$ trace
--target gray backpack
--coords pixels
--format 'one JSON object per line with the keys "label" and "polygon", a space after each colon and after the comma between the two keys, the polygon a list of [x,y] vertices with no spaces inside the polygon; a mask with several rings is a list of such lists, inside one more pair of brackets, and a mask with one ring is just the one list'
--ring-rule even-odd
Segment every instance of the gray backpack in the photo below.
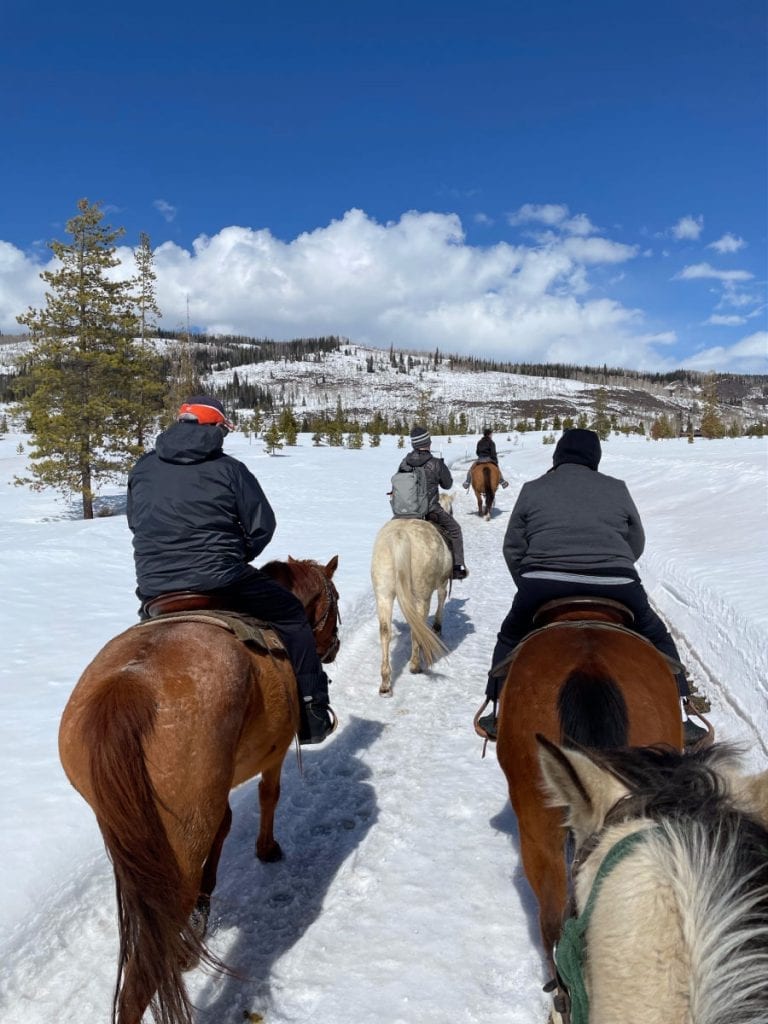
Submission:
{"label": "gray backpack", "polygon": [[419,466],[409,471],[397,472],[391,479],[392,488],[390,495],[393,516],[397,518],[425,518],[429,508],[429,501],[427,477],[425,469]]}

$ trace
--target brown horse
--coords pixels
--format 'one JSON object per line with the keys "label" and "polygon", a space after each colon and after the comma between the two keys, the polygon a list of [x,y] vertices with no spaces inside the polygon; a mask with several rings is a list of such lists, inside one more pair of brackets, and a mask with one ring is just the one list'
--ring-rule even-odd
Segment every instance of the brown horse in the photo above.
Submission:
{"label": "brown horse", "polygon": [[554,601],[541,610],[551,621],[531,634],[515,649],[499,704],[497,754],[508,783],[510,798],[518,821],[520,848],[525,875],[538,901],[541,936],[548,965],[554,976],[553,948],[560,935],[567,891],[564,845],[566,836],[560,811],[546,805],[541,786],[537,733],[558,744],[569,741],[594,749],[664,743],[682,751],[683,736],[678,694],[672,667],[650,642],[621,625],[632,617],[618,602]]}
{"label": "brown horse", "polygon": [[[276,861],[283,855],[272,833],[282,764],[298,725],[298,699],[294,674],[285,653],[254,651],[209,617],[198,621],[162,619],[132,627],[109,642],[86,668],[64,710],[59,733],[60,758],[68,778],[94,810],[114,869],[118,904],[119,956],[112,1020],[122,1024],[138,1024],[149,1006],[159,1024],[190,1024],[193,1016],[181,973],[200,960],[222,967],[205,949],[203,937],[220,854],[231,824],[229,790],[260,773],[259,796],[261,816],[255,854],[263,861]],[[263,571],[294,592],[305,607],[321,660],[330,662],[338,650],[338,595],[332,580],[339,559],[335,557],[325,566],[309,560],[268,563]]]}
{"label": "brown horse", "polygon": [[486,521],[490,520],[491,512],[495,499],[495,495],[501,481],[501,474],[497,465],[492,462],[478,462],[472,467],[470,476],[472,487],[474,491],[478,506],[478,515],[486,519]]}

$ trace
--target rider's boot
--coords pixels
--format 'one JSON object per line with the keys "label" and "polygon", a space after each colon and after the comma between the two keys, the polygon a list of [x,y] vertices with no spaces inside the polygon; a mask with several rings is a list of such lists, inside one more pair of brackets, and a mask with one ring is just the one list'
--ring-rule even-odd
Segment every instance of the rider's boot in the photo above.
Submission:
{"label": "rider's boot", "polygon": [[[298,736],[299,743],[303,745],[317,744],[322,742],[335,731],[338,724],[337,717],[329,705],[328,692],[328,685],[329,681],[327,675],[323,672],[320,679],[316,679],[308,687],[306,678],[299,680],[300,692],[305,696],[300,696],[300,720]],[[310,695],[306,695],[309,689]]]}

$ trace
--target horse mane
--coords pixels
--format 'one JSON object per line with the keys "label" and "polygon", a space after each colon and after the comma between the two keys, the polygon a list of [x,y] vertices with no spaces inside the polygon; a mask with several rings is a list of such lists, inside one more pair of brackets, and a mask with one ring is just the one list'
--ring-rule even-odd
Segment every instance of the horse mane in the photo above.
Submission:
{"label": "horse mane", "polygon": [[738,758],[738,747],[726,744],[719,744],[701,751],[682,753],[670,747],[660,745],[605,751],[601,751],[599,758],[606,768],[629,787],[637,803],[641,805],[645,815],[655,820],[665,817],[686,815],[686,808],[695,808],[696,817],[717,815],[730,805],[728,788],[719,768],[733,764]]}
{"label": "horse mane", "polygon": [[690,1019],[700,1024],[765,1024],[768,996],[768,827],[735,803],[721,768],[731,768],[739,749],[724,743],[699,752],[683,753],[668,747],[631,748],[599,753],[597,760],[630,788],[632,815],[657,822],[658,828],[647,833],[647,846],[653,851],[660,877],[666,880],[676,895],[691,974]]}
{"label": "horse mane", "polygon": [[310,560],[300,560],[290,559],[286,562],[274,560],[261,567],[263,572],[282,585],[293,592],[304,605],[318,594],[316,568],[321,570],[317,563]]}

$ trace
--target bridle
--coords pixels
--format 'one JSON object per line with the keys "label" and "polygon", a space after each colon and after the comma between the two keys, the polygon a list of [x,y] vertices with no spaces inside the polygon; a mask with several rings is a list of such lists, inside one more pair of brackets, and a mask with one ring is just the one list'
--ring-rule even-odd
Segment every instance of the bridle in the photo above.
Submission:
{"label": "bridle", "polygon": [[[340,644],[338,630],[341,620],[338,602],[338,593],[335,587],[325,574],[320,567],[312,566],[313,571],[317,572],[322,583],[322,591],[317,597],[318,601],[324,593],[326,600],[324,611],[317,621],[311,626],[322,662],[329,662],[333,660],[338,652]],[[321,637],[329,622],[332,623],[332,632],[327,648],[322,650]]]}

